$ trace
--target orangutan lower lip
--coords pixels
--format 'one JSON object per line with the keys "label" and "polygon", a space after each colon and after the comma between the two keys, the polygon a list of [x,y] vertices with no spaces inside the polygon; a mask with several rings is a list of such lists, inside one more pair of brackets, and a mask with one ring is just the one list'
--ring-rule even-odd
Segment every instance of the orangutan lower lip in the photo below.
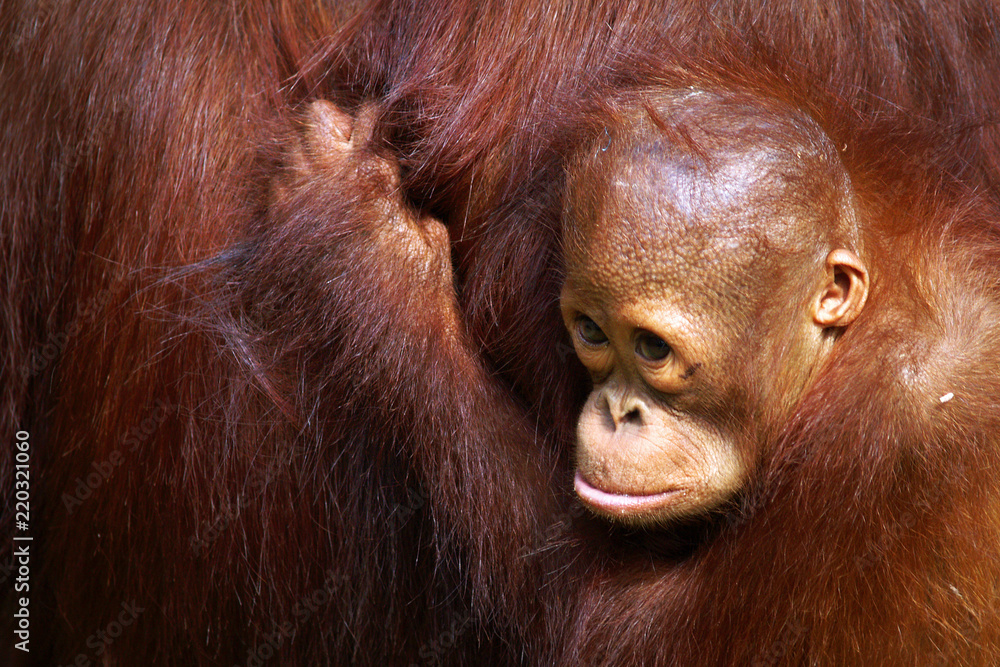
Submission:
{"label": "orangutan lower lip", "polygon": [[597,488],[588,483],[578,469],[575,475],[574,483],[576,493],[584,503],[594,509],[605,513],[627,515],[654,510],[670,502],[670,498],[676,494],[677,490],[670,490],[649,494],[635,494],[637,495],[611,493]]}

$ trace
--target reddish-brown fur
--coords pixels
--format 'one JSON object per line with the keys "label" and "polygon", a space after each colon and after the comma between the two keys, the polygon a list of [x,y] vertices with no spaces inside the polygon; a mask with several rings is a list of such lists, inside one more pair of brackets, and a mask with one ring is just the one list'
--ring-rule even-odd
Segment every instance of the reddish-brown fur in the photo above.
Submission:
{"label": "reddish-brown fur", "polygon": [[[32,652],[27,664],[66,664],[83,654],[92,664],[244,664],[274,653],[271,664],[508,664],[1000,664],[1000,330],[1000,131],[1000,13],[993,4],[733,2],[603,3],[591,9],[506,3],[386,2],[361,10],[290,3],[31,3],[0,1],[0,312],[0,483],[4,490],[0,566],[9,562],[14,431],[30,430],[32,446]],[[728,87],[799,106],[840,146],[864,215],[873,287],[869,303],[798,410],[766,450],[738,512],[683,535],[624,536],[582,515],[573,499],[569,457],[576,411],[587,387],[563,334],[557,307],[563,159],[610,113],[602,102],[641,85]],[[320,179],[296,181],[288,197],[274,195],[300,113],[316,97],[353,109],[368,99],[381,110],[376,150],[402,163],[407,197],[451,229],[462,331],[456,338],[403,260],[372,252],[366,192]],[[118,616],[124,602],[145,609],[99,656],[87,639]],[[78,482],[110,462],[114,469],[74,503]]]}

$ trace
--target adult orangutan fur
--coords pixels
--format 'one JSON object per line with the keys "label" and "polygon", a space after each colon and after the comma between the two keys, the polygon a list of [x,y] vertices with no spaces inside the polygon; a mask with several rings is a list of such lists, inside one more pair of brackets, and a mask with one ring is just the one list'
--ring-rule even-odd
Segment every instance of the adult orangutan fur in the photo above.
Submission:
{"label": "adult orangutan fur", "polygon": [[[998,369],[1000,13],[993,2],[608,2],[604,3],[420,2],[71,3],[0,1],[0,436],[0,569],[7,647],[13,647],[21,596],[30,598],[30,653],[9,649],[22,664],[259,665],[369,664],[988,665],[1000,664],[1000,373]],[[574,426],[590,386],[559,317],[567,160],[614,125],[633,90],[717,90],[795,109],[816,124],[839,153],[865,239],[871,283],[869,300],[792,412],[767,435],[736,494],[697,520],[634,531],[589,515],[573,496]],[[357,152],[364,168],[340,179],[295,164],[310,144],[309,111],[319,99],[370,125],[370,143]],[[447,226],[454,280],[434,281],[415,269],[408,247],[384,244],[380,200],[393,197],[399,206]],[[30,442],[30,520],[27,532],[15,525],[15,441]],[[31,534],[30,590],[14,589],[19,570],[11,537]]]}

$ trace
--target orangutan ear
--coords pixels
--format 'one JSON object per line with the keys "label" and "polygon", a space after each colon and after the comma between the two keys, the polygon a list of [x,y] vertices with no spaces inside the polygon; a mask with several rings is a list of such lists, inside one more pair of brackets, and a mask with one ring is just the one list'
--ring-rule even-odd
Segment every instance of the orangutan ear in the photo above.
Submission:
{"label": "orangutan ear", "polygon": [[857,255],[847,249],[836,249],[829,254],[826,261],[827,280],[819,291],[813,304],[812,316],[815,323],[823,327],[844,327],[854,321],[861,312],[867,299],[869,287],[869,279],[867,270]]}

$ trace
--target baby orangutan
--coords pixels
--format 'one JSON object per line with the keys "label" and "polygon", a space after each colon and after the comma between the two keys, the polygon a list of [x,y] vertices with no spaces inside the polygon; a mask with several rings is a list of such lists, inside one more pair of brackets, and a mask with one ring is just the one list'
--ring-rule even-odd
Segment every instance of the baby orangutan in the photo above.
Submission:
{"label": "baby orangutan", "polygon": [[619,122],[571,160],[565,218],[566,281],[561,296],[561,311],[579,357],[595,384],[578,422],[575,486],[580,499],[595,513],[635,527],[697,515],[722,504],[743,485],[767,436],[786,419],[829,354],[839,332],[860,314],[868,293],[868,273],[862,260],[849,180],[832,145],[815,122],[789,109],[696,90],[655,95],[653,108],[625,110]]}

